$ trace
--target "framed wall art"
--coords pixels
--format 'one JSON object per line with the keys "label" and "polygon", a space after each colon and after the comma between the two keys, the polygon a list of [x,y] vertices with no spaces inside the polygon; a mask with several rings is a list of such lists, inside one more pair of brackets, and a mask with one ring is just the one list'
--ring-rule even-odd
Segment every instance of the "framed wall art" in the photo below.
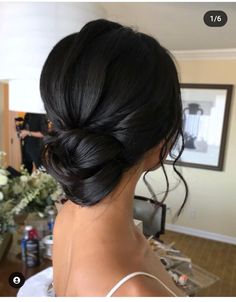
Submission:
{"label": "framed wall art", "polygon": [[[223,171],[224,156],[230,107],[233,85],[205,84],[181,84],[181,91],[183,110],[183,132],[185,144],[185,148],[181,157],[178,161],[177,165],[208,169]],[[171,153],[177,154],[180,143],[179,140]],[[169,155],[166,161],[167,164],[173,161]]]}

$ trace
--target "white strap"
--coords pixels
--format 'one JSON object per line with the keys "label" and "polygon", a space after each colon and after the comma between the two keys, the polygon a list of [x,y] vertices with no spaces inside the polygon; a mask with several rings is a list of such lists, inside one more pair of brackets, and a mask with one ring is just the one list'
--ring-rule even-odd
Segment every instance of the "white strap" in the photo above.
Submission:
{"label": "white strap", "polygon": [[145,275],[154,279],[155,279],[160,282],[162,286],[166,288],[173,296],[177,297],[177,295],[171,290],[157,277],[148,273],[144,272],[135,272],[126,276],[119,281],[109,292],[106,296],[107,297],[111,297],[116,290],[124,283],[128,280],[135,276],[140,275]]}

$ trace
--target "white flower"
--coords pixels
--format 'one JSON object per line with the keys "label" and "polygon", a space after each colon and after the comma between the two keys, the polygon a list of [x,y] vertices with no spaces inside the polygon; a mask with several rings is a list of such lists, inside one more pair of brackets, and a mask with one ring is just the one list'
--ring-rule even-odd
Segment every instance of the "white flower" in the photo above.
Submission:
{"label": "white flower", "polygon": [[19,185],[15,183],[12,188],[12,189],[15,195],[16,194],[20,194],[23,190],[22,186]]}
{"label": "white flower", "polygon": [[58,198],[58,194],[55,190],[55,192],[53,192],[50,196],[53,201],[56,201]]}
{"label": "white flower", "polygon": [[7,171],[3,169],[0,169],[0,174],[3,175],[7,175]]}
{"label": "white flower", "polygon": [[28,181],[28,177],[24,175],[20,176],[21,183],[22,182],[27,182]]}
{"label": "white flower", "polygon": [[51,181],[52,179],[52,178],[49,174],[43,173],[42,172],[40,176],[43,183],[47,183]]}
{"label": "white flower", "polygon": [[2,192],[0,192],[0,201],[3,200],[4,196]]}
{"label": "white flower", "polygon": [[0,186],[3,186],[7,184],[8,180],[7,176],[0,174]]}

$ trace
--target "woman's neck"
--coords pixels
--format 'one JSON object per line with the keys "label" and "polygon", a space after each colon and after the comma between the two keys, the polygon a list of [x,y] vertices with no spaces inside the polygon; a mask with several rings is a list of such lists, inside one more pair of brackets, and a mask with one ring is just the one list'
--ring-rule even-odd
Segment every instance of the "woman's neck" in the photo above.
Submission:
{"label": "woman's neck", "polygon": [[117,238],[118,241],[121,236],[123,241],[137,240],[137,231],[134,225],[133,218],[133,198],[136,185],[142,173],[142,166],[136,166],[124,174],[118,186],[112,192],[96,205],[88,207],[82,207],[71,202],[65,203],[65,208],[70,207],[74,217],[73,222],[75,227],[78,231],[81,230],[84,236],[88,236],[88,238],[96,240],[95,236],[98,240],[98,235],[104,239],[109,238]]}

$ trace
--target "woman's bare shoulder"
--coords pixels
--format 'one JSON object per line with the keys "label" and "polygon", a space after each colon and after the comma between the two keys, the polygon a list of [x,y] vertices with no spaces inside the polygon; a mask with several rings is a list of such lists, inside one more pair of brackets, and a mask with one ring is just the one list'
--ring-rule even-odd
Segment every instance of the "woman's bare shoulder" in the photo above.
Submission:
{"label": "woman's bare shoulder", "polygon": [[[174,295],[167,289],[157,280],[144,275],[139,275],[132,278],[123,284],[113,295],[114,296],[143,297],[173,297]],[[183,292],[176,287],[175,288],[174,292],[176,296],[185,296]]]}

